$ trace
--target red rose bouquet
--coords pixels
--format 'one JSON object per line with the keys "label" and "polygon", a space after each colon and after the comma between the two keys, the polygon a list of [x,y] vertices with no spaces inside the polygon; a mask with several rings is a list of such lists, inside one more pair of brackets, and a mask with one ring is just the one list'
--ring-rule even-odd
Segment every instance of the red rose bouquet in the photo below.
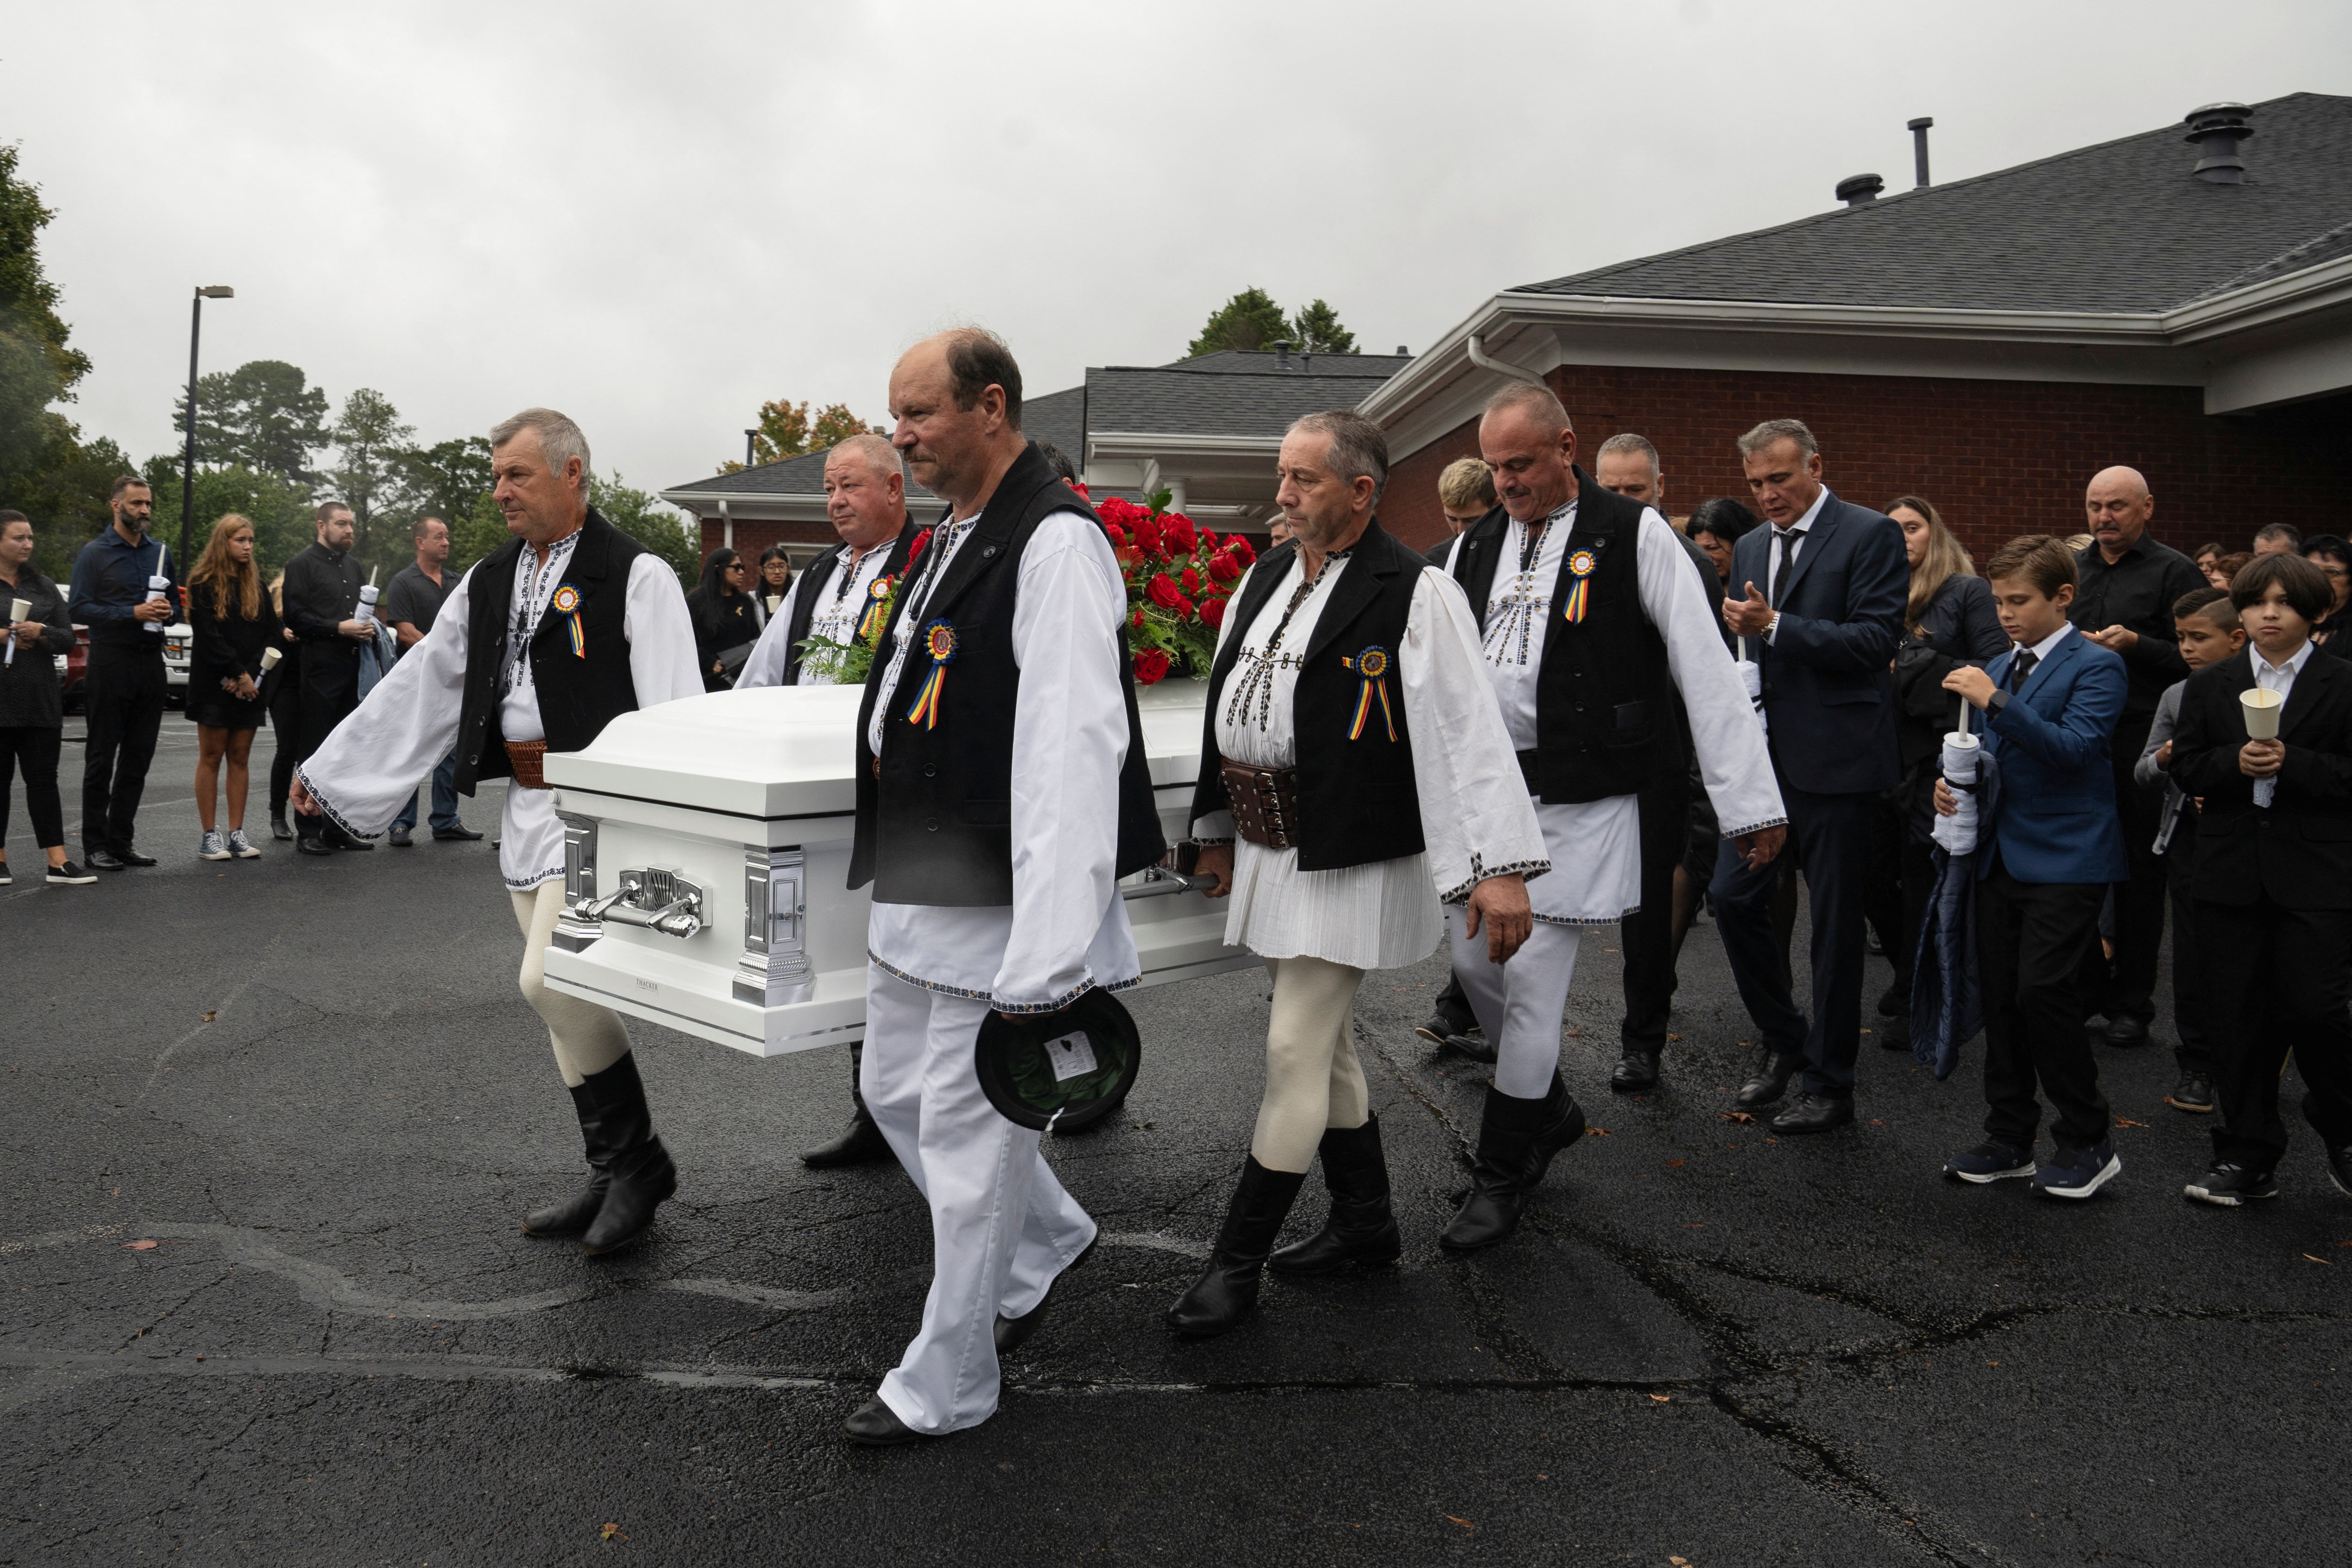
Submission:
{"label": "red rose bouquet", "polygon": [[1206,679],[1212,667],[1217,637],[1233,588],[1255,558],[1252,545],[1238,532],[1221,538],[1181,513],[1164,510],[1170,493],[1164,490],[1146,497],[1142,505],[1111,495],[1096,504],[1122,569],[1129,605],[1128,640],[1139,684],[1153,685],[1179,668],[1193,679]]}

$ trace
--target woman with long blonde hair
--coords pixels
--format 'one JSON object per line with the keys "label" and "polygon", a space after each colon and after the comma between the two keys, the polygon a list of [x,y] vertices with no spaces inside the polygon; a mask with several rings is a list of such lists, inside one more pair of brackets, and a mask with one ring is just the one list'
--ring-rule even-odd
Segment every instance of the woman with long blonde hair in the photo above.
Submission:
{"label": "woman with long blonde hair", "polygon": [[1904,640],[1894,665],[1899,754],[1905,772],[1901,784],[1878,808],[1866,911],[1895,973],[1895,983],[1877,1007],[1889,1022],[1874,1037],[1889,1048],[1909,1047],[1909,999],[1916,942],[1935,879],[1931,856],[1932,794],[1944,732],[1953,726],[1956,707],[1940,684],[1945,675],[1961,664],[1982,664],[2009,647],[1989,584],[1976,574],[1969,555],[1930,502],[1916,495],[1903,495],[1888,505],[1887,512],[1902,529],[1910,572]]}
{"label": "woman with long blonde hair", "polygon": [[[266,715],[258,693],[263,651],[270,646],[278,622],[263,592],[254,559],[255,528],[247,518],[230,512],[218,520],[188,581],[187,595],[192,637],[187,714],[198,725],[199,749],[194,784],[202,831],[197,855],[206,860],[257,858],[259,853],[241,829],[248,790],[248,758],[254,734]],[[225,835],[215,826],[216,794],[226,763],[228,829]]]}

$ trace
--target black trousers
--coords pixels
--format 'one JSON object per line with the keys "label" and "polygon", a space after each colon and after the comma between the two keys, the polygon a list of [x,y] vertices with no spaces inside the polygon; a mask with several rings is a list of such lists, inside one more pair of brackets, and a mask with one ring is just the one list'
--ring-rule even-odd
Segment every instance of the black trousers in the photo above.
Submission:
{"label": "black trousers", "polygon": [[2211,1132],[2216,1157],[2264,1172],[2276,1165],[2288,1141],[2278,1106],[2284,1058],[2291,1048],[2307,1091],[2302,1107],[2305,1119],[2331,1149],[2352,1144],[2352,910],[2284,910],[2265,900],[2245,907],[2200,901],[2194,906],[2207,960],[2221,1123]]}
{"label": "black trousers", "polygon": [[2132,775],[2149,734],[2153,716],[2126,716],[2119,721],[2112,740],[2116,795],[2130,876],[2115,886],[2115,955],[2111,965],[2095,942],[2084,957],[2085,1014],[2102,1013],[2111,1019],[2130,1016],[2145,1023],[2154,1016],[2153,996],[2168,899],[2163,858],[2153,848],[2161,806],[2160,794],[2138,788]]}
{"label": "black trousers", "polygon": [[153,649],[93,645],[89,651],[84,688],[87,741],[83,784],[82,838],[87,850],[104,848],[120,853],[132,848],[136,815],[157,742],[165,705],[166,678],[160,636]]}
{"label": "black trousers", "polygon": [[39,847],[46,849],[65,845],[61,803],[57,777],[62,738],[61,728],[43,726],[0,727],[0,845],[5,845],[10,808],[13,776],[21,773],[25,782],[27,810]]}
{"label": "black trousers", "polygon": [[2177,1064],[2181,1071],[2214,1076],[2215,1058],[2202,939],[2190,889],[2196,866],[2196,822],[2193,811],[2189,811],[2162,858],[2167,870],[2171,917],[2171,963],[2174,1001]]}
{"label": "black trousers", "polygon": [[1917,943],[1935,881],[1932,841],[1920,837],[1916,809],[1904,792],[1876,802],[1873,814],[1873,843],[1867,886],[1867,918],[1893,969],[1897,1016],[1908,1016]]}
{"label": "black trousers", "polygon": [[1678,771],[1673,779],[1638,795],[1640,869],[1638,887],[1639,910],[1621,921],[1624,1015],[1620,1032],[1622,1049],[1662,1052],[1677,984],[1674,920],[1674,873],[1683,859],[1689,834],[1690,794],[1686,771]]}
{"label": "black trousers", "polygon": [[[323,688],[306,682],[299,689],[298,710],[299,718],[297,766],[322,745],[341,721],[357,708],[359,700],[355,670],[353,679],[346,684]],[[316,837],[323,832],[327,822],[323,816],[299,816],[294,825],[300,837]]]}
{"label": "black trousers", "polygon": [[1780,785],[1811,907],[1812,1022],[1795,1005],[1786,962],[1773,934],[1772,900],[1782,870],[1777,863],[1754,870],[1742,864],[1731,841],[1722,843],[1709,891],[1735,981],[1765,1044],[1780,1053],[1803,1052],[1807,1059],[1804,1092],[1830,1098],[1851,1098],[1858,1047],[1864,955],[1864,901],[1874,793],[1819,795],[1794,788],[1783,780]]}
{"label": "black trousers", "polygon": [[1990,1138],[2020,1150],[2032,1148],[2042,1118],[2036,1086],[2051,1106],[2053,1139],[2064,1148],[2090,1148],[2109,1140],[2112,1121],[2084,1022],[2080,986],[2083,947],[2096,948],[2098,922],[2106,884],[2033,884],[2018,881],[1999,863],[1977,887],[1976,921],[1986,1041],[1984,1080],[1989,1110],[1984,1127]]}
{"label": "black trousers", "polygon": [[267,706],[275,742],[269,777],[269,814],[273,820],[286,816],[293,770],[296,764],[300,731],[299,695],[297,680],[292,670],[282,670],[273,678],[276,683]]}

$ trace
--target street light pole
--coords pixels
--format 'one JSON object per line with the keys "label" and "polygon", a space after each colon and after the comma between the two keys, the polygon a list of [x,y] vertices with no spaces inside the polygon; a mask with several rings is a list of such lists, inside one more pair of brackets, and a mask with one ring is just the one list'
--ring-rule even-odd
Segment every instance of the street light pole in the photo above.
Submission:
{"label": "street light pole", "polygon": [[196,440],[198,355],[202,305],[205,298],[226,299],[234,297],[234,289],[227,286],[202,286],[195,288],[192,303],[191,349],[187,392],[186,428],[184,466],[183,512],[179,542],[181,569],[185,572],[188,561],[193,515],[193,490]]}

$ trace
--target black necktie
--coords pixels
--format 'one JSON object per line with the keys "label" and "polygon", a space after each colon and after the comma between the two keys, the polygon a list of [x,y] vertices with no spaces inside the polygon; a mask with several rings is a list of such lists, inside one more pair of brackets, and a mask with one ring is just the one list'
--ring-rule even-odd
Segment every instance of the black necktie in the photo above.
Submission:
{"label": "black necktie", "polygon": [[2038,661],[2038,656],[2029,648],[2019,652],[2014,658],[2011,673],[2010,689],[2012,694],[2021,691]]}
{"label": "black necktie", "polygon": [[1771,602],[1777,609],[1780,603],[1790,577],[1796,544],[1804,535],[1804,529],[1791,529],[1787,531],[1776,530],[1775,534],[1778,549],[1778,563],[1772,580]]}

